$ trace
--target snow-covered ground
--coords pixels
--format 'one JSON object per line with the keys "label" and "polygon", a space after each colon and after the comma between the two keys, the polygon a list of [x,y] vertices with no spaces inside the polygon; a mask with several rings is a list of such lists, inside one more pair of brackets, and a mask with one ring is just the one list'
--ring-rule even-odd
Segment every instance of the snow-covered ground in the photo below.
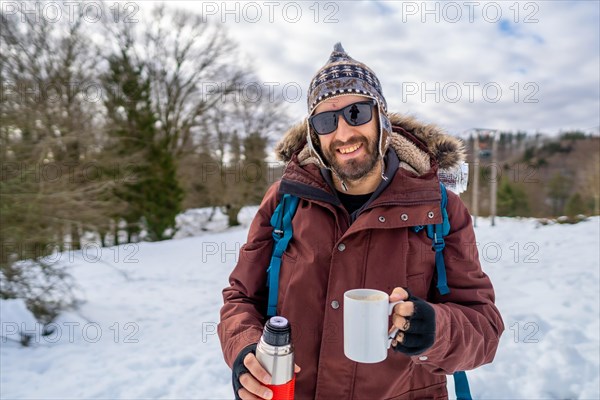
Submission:
{"label": "snow-covered ground", "polygon": [[[82,399],[86,398],[125,399],[157,398],[182,399],[232,399],[229,369],[223,361],[216,331],[222,299],[221,293],[247,234],[247,223],[240,227],[157,243],[144,243],[100,249],[92,248],[86,253],[63,253],[60,261],[69,265],[85,301],[77,312],[64,313],[52,326],[54,333],[44,337],[20,301],[0,301],[2,336],[0,343],[0,399]],[[496,288],[497,304],[503,315],[506,328],[494,363],[468,373],[474,397],[480,399],[600,399],[600,315],[600,218],[596,217],[578,224],[540,226],[535,220],[497,219],[497,226],[492,228],[488,220],[479,218],[476,230],[483,268],[491,277]],[[38,331],[26,349],[9,338],[18,340],[17,332],[22,323],[32,333]],[[193,222],[202,212],[191,212],[186,218]],[[245,223],[253,213],[245,212]]]}

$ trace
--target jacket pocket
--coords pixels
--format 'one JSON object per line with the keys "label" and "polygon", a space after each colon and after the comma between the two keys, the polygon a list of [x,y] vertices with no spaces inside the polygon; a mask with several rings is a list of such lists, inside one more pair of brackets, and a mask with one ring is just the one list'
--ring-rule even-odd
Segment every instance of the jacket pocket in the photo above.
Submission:
{"label": "jacket pocket", "polygon": [[277,309],[278,315],[282,314],[281,310],[284,306],[286,296],[290,282],[296,270],[296,258],[291,257],[287,252],[283,252],[282,259],[280,270]]}
{"label": "jacket pocket", "polygon": [[384,399],[387,400],[447,400],[449,399],[446,388],[446,384],[445,382],[442,384],[436,384],[432,386],[425,388],[413,390],[398,396]]}

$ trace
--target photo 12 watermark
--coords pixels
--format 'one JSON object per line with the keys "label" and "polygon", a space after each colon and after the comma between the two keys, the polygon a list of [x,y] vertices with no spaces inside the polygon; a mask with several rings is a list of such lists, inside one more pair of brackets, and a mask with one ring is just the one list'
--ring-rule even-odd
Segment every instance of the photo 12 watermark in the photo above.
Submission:
{"label": "photo 12 watermark", "polygon": [[281,102],[296,103],[306,97],[301,86],[298,82],[261,82],[255,81],[235,83],[220,81],[202,81],[199,86],[199,90],[203,101],[208,101],[219,96],[219,101],[223,103],[227,102],[242,103],[259,103],[266,100],[270,103]]}
{"label": "photo 12 watermark", "polygon": [[477,82],[473,81],[457,82],[403,82],[401,86],[401,99],[404,104],[410,101],[419,101],[423,103],[435,102],[456,103],[463,101],[470,103],[480,102],[493,103],[499,103],[503,98],[516,103],[539,103],[538,94],[540,90],[539,85],[535,82],[520,82],[502,83],[490,81],[491,82]]}
{"label": "photo 12 watermark", "polygon": [[520,264],[537,264],[541,261],[537,257],[540,250],[539,243],[531,241],[523,243],[519,242],[505,242],[501,243],[493,241],[492,242],[480,243],[476,243],[479,255],[481,260],[489,264],[504,263],[513,266]]}
{"label": "photo 12 watermark", "polygon": [[[34,163],[34,164],[18,161],[9,161],[0,163],[0,178],[3,182],[14,181],[22,184],[29,183],[40,183],[49,184],[62,182],[71,184],[76,183],[83,183],[107,181],[111,181],[117,183],[134,183],[136,180],[136,170],[140,166],[136,163],[101,163],[92,161],[78,162],[73,161],[57,162],[53,161]],[[24,185],[19,192],[20,193],[26,193],[27,189]]]}
{"label": "photo 12 watermark", "polygon": [[91,1],[2,1],[0,4],[0,9],[4,17],[17,16],[22,23],[28,22],[38,23],[43,20],[52,24],[63,22],[73,23],[77,21],[82,20],[87,23],[99,23],[104,20],[133,24],[139,22],[139,18],[140,5],[136,2],[123,2],[117,1],[113,2]]}
{"label": "photo 12 watermark", "polygon": [[538,323],[530,321],[516,321],[509,326],[509,330],[513,332],[513,339],[514,343],[535,344],[539,343],[540,339],[538,335],[540,331],[540,327]]}
{"label": "photo 12 watermark", "polygon": [[[127,92],[121,87],[92,80],[78,81],[56,81],[40,83],[36,82],[20,83],[9,80],[3,80],[0,85],[0,101],[21,104],[60,104],[66,98],[76,98],[85,103],[99,103],[109,99],[113,101],[122,101],[126,104],[134,104],[140,93]],[[279,102],[296,103],[306,98],[301,84],[297,82],[249,81],[245,82],[213,81],[204,80],[199,82],[196,94],[201,101],[208,102],[218,101],[222,103],[256,103],[265,102],[274,103]]]}
{"label": "photo 12 watermark", "polygon": [[228,165],[215,161],[201,163],[199,167],[199,183],[206,183],[218,181],[223,185],[235,185],[243,182],[248,183],[273,182],[280,177],[283,171],[283,164],[279,162],[251,162],[232,165]]}
{"label": "photo 12 watermark", "polygon": [[118,246],[107,247],[103,247],[101,243],[96,241],[89,241],[75,245],[69,242],[59,243],[51,243],[43,244],[35,242],[19,242],[3,241],[0,247],[0,254],[3,259],[25,260],[30,259],[39,260],[46,266],[68,263],[72,264],[81,260],[89,264],[95,264],[101,262],[110,262],[114,264],[138,264],[140,261],[137,257],[140,250],[140,243],[129,243]]}
{"label": "photo 12 watermark", "polygon": [[538,2],[528,1],[508,1],[504,2],[490,1],[483,2],[479,1],[403,1],[399,3],[402,23],[412,22],[431,23],[456,23],[463,22],[474,23],[478,21],[483,21],[487,23],[498,23],[502,21],[509,21],[516,24],[521,23],[526,23],[530,24],[539,22],[538,15],[540,8]]}
{"label": "photo 12 watermark", "polygon": [[223,23],[268,23],[272,24],[278,22],[293,23],[306,22],[331,24],[339,22],[339,16],[340,6],[338,2],[326,1],[301,2],[289,1],[280,2],[278,1],[266,1],[262,2],[248,1],[203,1],[199,3],[199,12],[201,13],[203,22],[207,22],[213,19]]}
{"label": "photo 12 watermark", "polygon": [[485,163],[477,162],[473,162],[472,165],[475,170],[479,172],[484,181],[491,183],[496,182],[501,182],[503,178],[513,183],[532,184],[538,184],[540,181],[539,177],[540,167],[530,163],[522,163],[522,162],[506,165],[494,162]]}
{"label": "photo 12 watermark", "polygon": [[33,323],[2,321],[0,325],[0,340],[4,343],[11,341],[20,343],[26,345],[55,344],[61,342],[75,343],[81,341],[88,343],[99,343],[103,338],[106,340],[111,340],[115,343],[131,344],[135,344],[139,343],[139,338],[140,326],[135,322],[115,322],[108,326],[95,322],[83,322],[72,321],[52,322],[47,324]]}
{"label": "photo 12 watermark", "polygon": [[21,83],[9,80],[2,80],[0,87],[0,100],[3,102],[9,102],[21,104],[60,104],[66,98],[79,100],[85,103],[99,103],[111,98],[114,101],[120,100],[127,104],[134,104],[140,93],[132,91],[125,92],[123,88],[117,85],[109,84],[94,80],[84,80],[66,81],[54,80],[50,82],[38,82],[34,81],[25,83]]}

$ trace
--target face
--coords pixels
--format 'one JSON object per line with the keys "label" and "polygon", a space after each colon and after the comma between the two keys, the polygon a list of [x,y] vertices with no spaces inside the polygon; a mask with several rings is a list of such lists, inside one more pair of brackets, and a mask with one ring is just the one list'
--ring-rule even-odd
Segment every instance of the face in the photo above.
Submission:
{"label": "face", "polygon": [[[320,144],[325,161],[334,168],[343,180],[356,181],[366,176],[374,170],[378,160],[378,141],[379,137],[378,126],[378,112],[374,106],[372,120],[361,126],[352,126],[347,123],[342,116],[338,116],[338,126],[334,132],[324,135],[318,135]],[[329,99],[321,103],[314,111],[314,115],[327,111],[338,110],[350,104],[367,100],[364,96],[346,95]]]}

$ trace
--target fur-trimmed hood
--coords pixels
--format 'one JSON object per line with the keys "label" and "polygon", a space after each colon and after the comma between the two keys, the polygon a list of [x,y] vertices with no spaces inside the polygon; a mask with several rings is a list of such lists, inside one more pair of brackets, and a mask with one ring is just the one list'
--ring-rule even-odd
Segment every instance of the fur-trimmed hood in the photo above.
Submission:
{"label": "fur-trimmed hood", "polygon": [[[395,150],[401,162],[401,166],[415,172],[420,175],[429,170],[431,166],[431,157],[438,166],[439,170],[448,170],[459,168],[461,163],[465,161],[465,150],[463,142],[458,138],[448,135],[435,125],[421,123],[413,117],[394,113],[387,114],[393,127],[393,131],[389,138],[389,146]],[[307,123],[303,121],[290,128],[276,146],[275,151],[278,159],[287,163],[291,160],[294,154],[298,152],[298,160],[301,165],[314,164],[321,166],[319,160],[311,152],[307,143]]]}

